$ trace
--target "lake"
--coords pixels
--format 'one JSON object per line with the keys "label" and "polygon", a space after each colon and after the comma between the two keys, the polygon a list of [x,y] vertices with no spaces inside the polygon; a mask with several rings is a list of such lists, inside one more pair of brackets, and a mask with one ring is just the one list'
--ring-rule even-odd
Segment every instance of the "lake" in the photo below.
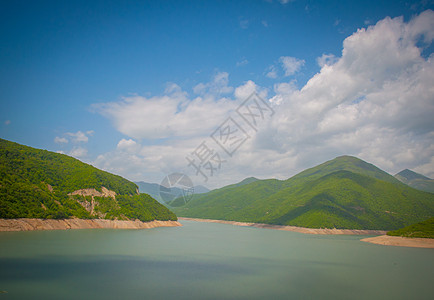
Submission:
{"label": "lake", "polygon": [[183,227],[136,230],[119,230],[99,229],[56,231],[0,232],[0,292],[0,300],[7,299],[383,299],[432,299],[434,294],[434,250],[413,248],[383,246],[360,242],[361,236],[326,236],[212,223],[181,221]]}

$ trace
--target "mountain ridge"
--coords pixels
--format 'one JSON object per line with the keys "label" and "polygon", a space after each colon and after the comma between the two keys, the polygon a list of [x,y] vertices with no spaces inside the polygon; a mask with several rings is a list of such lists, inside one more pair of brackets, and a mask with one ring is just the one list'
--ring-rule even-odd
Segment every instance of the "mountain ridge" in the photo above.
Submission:
{"label": "mountain ridge", "polygon": [[232,185],[200,195],[196,195],[186,205],[174,208],[175,212],[181,217],[201,218],[295,226],[315,228],[378,229],[386,230],[395,229],[417,222],[434,214],[434,196],[428,193],[416,190],[402,183],[391,175],[371,164],[352,156],[341,156],[301,172],[285,180],[269,179],[256,181],[240,186]]}
{"label": "mountain ridge", "polygon": [[395,178],[407,185],[416,189],[427,192],[434,193],[434,180],[423,175],[408,169],[406,169],[394,175]]}

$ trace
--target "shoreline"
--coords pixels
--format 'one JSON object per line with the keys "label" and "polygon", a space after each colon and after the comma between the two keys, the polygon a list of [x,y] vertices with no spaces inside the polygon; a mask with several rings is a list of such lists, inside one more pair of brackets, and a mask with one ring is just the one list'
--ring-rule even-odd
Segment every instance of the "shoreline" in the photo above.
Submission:
{"label": "shoreline", "polygon": [[403,237],[382,235],[380,236],[361,239],[362,242],[374,243],[372,244],[391,246],[409,247],[424,248],[430,248],[434,249],[434,239],[424,238],[409,238]]}
{"label": "shoreline", "polygon": [[206,219],[195,218],[179,217],[178,220],[186,220],[202,222],[217,223],[233,225],[240,226],[244,226],[260,228],[271,229],[295,232],[309,234],[332,235],[385,235],[387,231],[379,230],[364,230],[342,229],[335,229],[337,228],[329,229],[322,229],[299,227],[295,226],[277,225],[258,223],[241,222],[233,221],[220,220]]}
{"label": "shoreline", "polygon": [[143,222],[139,220],[116,220],[94,219],[59,219],[61,220],[47,219],[21,218],[17,219],[0,219],[0,232],[32,231],[37,230],[58,230],[81,229],[146,229],[160,227],[172,227],[183,226],[177,221],[162,221],[156,220],[148,222]]}

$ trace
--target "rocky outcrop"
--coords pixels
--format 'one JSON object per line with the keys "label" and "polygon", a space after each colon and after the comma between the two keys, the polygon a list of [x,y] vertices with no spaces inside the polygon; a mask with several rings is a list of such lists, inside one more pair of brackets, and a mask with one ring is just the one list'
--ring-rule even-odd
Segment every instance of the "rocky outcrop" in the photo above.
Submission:
{"label": "rocky outcrop", "polygon": [[116,195],[116,192],[106,189],[108,188],[102,187],[101,189],[102,191],[100,192],[93,188],[83,189],[77,190],[73,192],[68,194],[69,195],[80,195],[86,197],[86,196],[99,197],[110,197],[114,199],[115,199]]}
{"label": "rocky outcrop", "polygon": [[[109,197],[116,201],[116,192],[109,190],[105,187],[101,187],[101,192],[97,191],[97,190],[92,188],[76,190],[74,192],[67,194],[71,196],[78,195],[83,197],[82,200],[78,199],[76,199],[78,203],[84,207],[90,214],[96,216],[100,218],[104,218],[106,214],[99,213],[95,213],[95,207],[99,205],[99,202],[94,199],[94,197]],[[92,198],[89,202],[84,198],[88,196]]]}
{"label": "rocky outcrop", "polygon": [[182,226],[178,221],[160,221],[156,220],[149,222],[143,222],[139,220],[115,220],[93,219],[61,219],[63,220],[33,219],[22,218],[20,219],[0,219],[0,231],[21,231],[44,230],[54,230],[77,229],[94,229],[98,228],[100,229],[104,228],[109,229],[142,229],[160,227],[169,227]]}

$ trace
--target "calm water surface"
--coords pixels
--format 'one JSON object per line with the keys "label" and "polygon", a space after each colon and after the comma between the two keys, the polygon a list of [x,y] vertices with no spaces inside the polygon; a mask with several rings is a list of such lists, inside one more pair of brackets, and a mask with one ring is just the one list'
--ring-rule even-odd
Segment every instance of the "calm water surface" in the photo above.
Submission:
{"label": "calm water surface", "polygon": [[358,236],[323,236],[219,224],[182,221],[184,227],[137,230],[82,230],[0,233],[0,292],[0,300],[7,299],[430,299],[434,299],[434,250],[383,246],[360,242]]}

